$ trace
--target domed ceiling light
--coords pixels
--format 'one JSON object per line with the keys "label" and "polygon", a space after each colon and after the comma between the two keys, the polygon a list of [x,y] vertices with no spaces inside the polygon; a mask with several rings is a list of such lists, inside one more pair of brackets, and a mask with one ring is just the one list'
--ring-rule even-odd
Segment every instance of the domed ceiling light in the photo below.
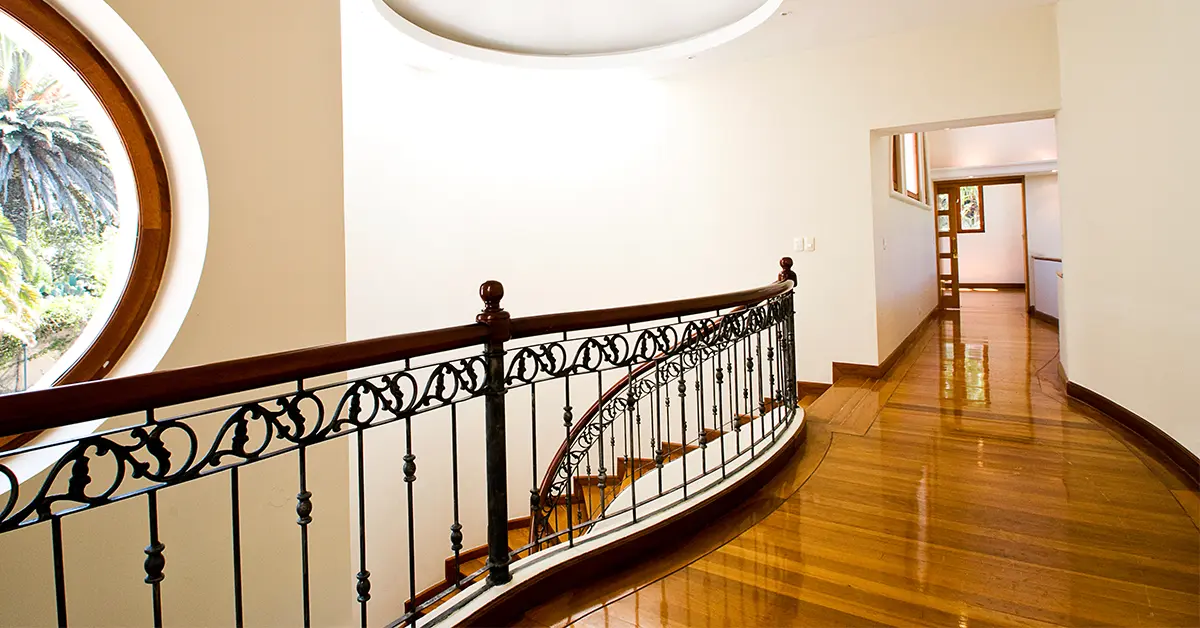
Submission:
{"label": "domed ceiling light", "polygon": [[448,55],[492,63],[535,68],[586,68],[627,67],[689,57],[747,34],[777,12],[783,0],[546,0],[374,0],[386,19],[409,37]]}

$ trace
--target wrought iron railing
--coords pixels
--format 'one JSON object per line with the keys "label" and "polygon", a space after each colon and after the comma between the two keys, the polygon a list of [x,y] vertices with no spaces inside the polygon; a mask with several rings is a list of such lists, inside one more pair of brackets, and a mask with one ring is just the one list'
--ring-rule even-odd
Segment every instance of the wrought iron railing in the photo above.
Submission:
{"label": "wrought iron railing", "polygon": [[[513,319],[500,307],[503,286],[487,281],[480,290],[486,306],[474,325],[317,348],[0,397],[0,437],[109,419],[101,431],[56,442],[51,431],[29,446],[0,454],[0,535],[44,524],[49,530],[45,559],[52,565],[57,624],[68,625],[68,594],[62,520],[84,511],[139,499],[146,509],[145,583],[149,586],[151,622],[162,626],[169,539],[161,536],[159,494],[183,483],[227,481],[231,563],[232,622],[244,625],[242,504],[263,497],[242,485],[248,466],[285,456],[295,460],[295,521],[300,558],[299,601],[304,625],[311,625],[313,596],[344,595],[358,604],[359,623],[415,624],[486,575],[487,589],[508,583],[512,561],[586,540],[600,525],[633,525],[646,513],[687,499],[749,463],[792,422],[796,406],[792,260],[785,258],[778,282],[759,289],[667,303]],[[449,509],[445,573],[437,579],[416,549],[436,540],[418,536],[416,519],[429,516],[416,494],[418,447],[413,431],[427,416],[429,425],[449,442]],[[345,501],[357,522],[355,568],[344,593],[312,589],[309,562],[314,500]],[[374,607],[367,516],[380,499],[401,502],[408,564],[401,606]],[[344,495],[315,497],[310,486],[310,449],[351,435],[346,441],[356,475]],[[390,424],[401,433],[397,449],[404,489],[401,494],[368,494],[367,447],[377,428]],[[509,495],[519,480],[510,481],[510,435],[524,443],[528,425],[528,460],[518,465],[530,472],[527,544],[512,542]],[[460,464],[465,455],[484,458],[486,506],[461,498]],[[486,530],[486,562],[463,547],[470,521]],[[21,483],[15,462],[40,457],[50,461],[46,471]],[[462,444],[464,424],[482,417],[482,450]],[[539,456],[538,440],[566,433],[554,456]],[[582,398],[590,407],[575,419]]]}

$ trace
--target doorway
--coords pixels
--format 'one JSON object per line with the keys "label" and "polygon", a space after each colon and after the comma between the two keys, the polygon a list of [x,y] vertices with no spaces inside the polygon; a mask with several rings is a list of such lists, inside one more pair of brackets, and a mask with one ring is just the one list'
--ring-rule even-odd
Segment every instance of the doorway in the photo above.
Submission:
{"label": "doorway", "polygon": [[[1026,228],[1025,180],[1023,176],[1010,177],[972,178],[937,182],[935,186],[934,225],[937,244],[937,273],[939,308],[956,309],[962,307],[962,291],[977,291],[1020,290],[1024,292],[1025,309],[1029,308],[1028,248]],[[1006,263],[1003,253],[1006,246],[1005,238],[1019,233],[1020,239],[1017,252]],[[965,282],[960,238],[969,238],[972,251],[968,266],[969,275]],[[986,197],[992,198],[995,220],[989,233]],[[975,257],[981,257],[987,261],[987,268],[981,268]]]}

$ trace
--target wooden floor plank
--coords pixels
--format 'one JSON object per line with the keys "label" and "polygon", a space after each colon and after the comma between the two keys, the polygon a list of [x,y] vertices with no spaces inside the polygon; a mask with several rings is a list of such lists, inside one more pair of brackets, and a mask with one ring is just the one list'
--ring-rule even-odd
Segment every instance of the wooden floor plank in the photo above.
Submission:
{"label": "wooden floor plank", "polygon": [[572,596],[529,611],[519,625],[640,626],[929,625],[990,626],[1105,625],[1200,627],[1200,496],[1178,483],[1169,469],[1109,427],[1090,409],[1068,400],[1056,382],[1057,335],[1053,327],[1028,319],[1019,293],[972,293],[960,311],[943,313],[882,379],[846,378],[818,398],[807,398],[810,442],[790,467],[792,493],[780,496],[772,510],[706,554],[685,564],[658,561],[620,575],[618,587],[610,580],[582,584]]}

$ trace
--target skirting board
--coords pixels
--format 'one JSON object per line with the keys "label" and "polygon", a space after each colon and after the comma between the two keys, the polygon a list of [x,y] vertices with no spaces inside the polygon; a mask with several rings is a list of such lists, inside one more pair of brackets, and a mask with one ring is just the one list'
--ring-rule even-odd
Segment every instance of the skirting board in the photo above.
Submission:
{"label": "skirting board", "polygon": [[797,389],[798,397],[802,398],[810,394],[818,395],[819,396],[833,386],[831,384],[819,383],[815,382],[797,381]]}
{"label": "skirting board", "polygon": [[913,329],[903,342],[894,349],[889,356],[878,365],[868,365],[834,362],[832,366],[832,378],[835,383],[842,377],[851,376],[879,379],[883,378],[920,335],[924,328],[939,316],[941,309],[935,307],[922,322]]}
{"label": "skirting board", "polygon": [[1025,290],[1025,283],[960,283],[960,288],[973,289],[979,288],[984,289],[1011,290]]}
{"label": "skirting board", "polygon": [[1158,458],[1163,461],[1169,461],[1181,472],[1182,476],[1190,479],[1192,490],[1200,489],[1200,459],[1176,440],[1148,421],[1100,394],[1068,380],[1066,384],[1067,396],[1091,406],[1143,440],[1159,454]]}
{"label": "skirting board", "polygon": [[1042,321],[1055,327],[1059,327],[1059,319],[1056,317],[1034,309],[1030,314],[1032,318]]}

